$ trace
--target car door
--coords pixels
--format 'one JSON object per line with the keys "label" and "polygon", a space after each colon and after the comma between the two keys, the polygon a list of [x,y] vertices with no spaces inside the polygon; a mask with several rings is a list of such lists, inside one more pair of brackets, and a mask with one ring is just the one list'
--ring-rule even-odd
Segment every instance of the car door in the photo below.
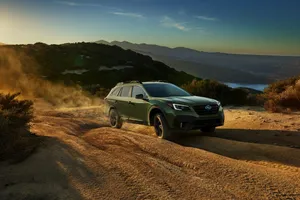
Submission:
{"label": "car door", "polygon": [[130,109],[131,91],[131,86],[123,86],[118,96],[117,110],[121,116],[124,120],[128,120],[130,115]]}
{"label": "car door", "polygon": [[[132,89],[131,96],[130,111],[130,116],[129,120],[132,121],[134,121],[138,123],[142,123],[143,124],[147,122],[148,116],[148,106],[149,104],[147,100],[147,95],[143,88],[139,86],[133,86]],[[144,98],[145,99],[136,99],[136,95],[143,94]]]}

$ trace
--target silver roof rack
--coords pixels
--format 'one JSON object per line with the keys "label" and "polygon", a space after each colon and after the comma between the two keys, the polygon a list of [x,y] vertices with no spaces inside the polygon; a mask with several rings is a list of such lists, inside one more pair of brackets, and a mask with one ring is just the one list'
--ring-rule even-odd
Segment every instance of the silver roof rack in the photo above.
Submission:
{"label": "silver roof rack", "polygon": [[142,84],[142,82],[138,80],[134,80],[130,81],[125,81],[117,83],[117,85],[122,85],[128,83],[137,83]]}

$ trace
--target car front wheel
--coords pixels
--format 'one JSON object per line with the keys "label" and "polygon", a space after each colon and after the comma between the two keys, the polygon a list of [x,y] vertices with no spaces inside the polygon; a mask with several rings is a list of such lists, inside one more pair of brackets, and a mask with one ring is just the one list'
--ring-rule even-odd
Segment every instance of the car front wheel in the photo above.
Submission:
{"label": "car front wheel", "polygon": [[169,129],[168,125],[164,117],[161,113],[159,113],[154,116],[154,129],[156,133],[156,134],[159,138],[166,139],[170,139],[171,137],[171,133]]}

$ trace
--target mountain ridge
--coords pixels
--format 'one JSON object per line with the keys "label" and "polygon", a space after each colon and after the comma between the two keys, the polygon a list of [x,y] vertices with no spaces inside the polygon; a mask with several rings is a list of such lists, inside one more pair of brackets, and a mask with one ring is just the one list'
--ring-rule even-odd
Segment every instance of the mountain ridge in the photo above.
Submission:
{"label": "mountain ridge", "polygon": [[171,50],[184,50],[193,52],[197,53],[216,54],[230,55],[243,56],[260,56],[265,57],[263,56],[270,57],[300,57],[300,56],[286,55],[278,55],[260,54],[251,54],[233,53],[224,52],[214,51],[208,51],[198,50],[191,48],[181,46],[173,47],[169,47],[155,44],[141,43],[135,43],[124,40],[122,41],[112,40],[114,41],[109,42],[105,40],[98,40],[94,43],[110,45],[115,45],[119,46],[120,44],[124,44],[140,46],[146,46],[163,48]]}
{"label": "mountain ridge", "polygon": [[193,74],[198,77],[206,78],[224,82],[257,84],[268,84],[272,82],[290,77],[300,73],[299,69],[300,67],[300,57],[280,56],[253,55],[235,54],[216,52],[208,52],[200,51],[184,47],[177,47],[173,48],[151,44],[144,44],[146,43],[137,44],[126,41],[121,42],[117,41],[107,42],[102,40],[95,42],[113,46],[114,45],[127,50],[128,49],[149,56],[155,60],[160,61],[177,70],[187,72],[185,73]]}

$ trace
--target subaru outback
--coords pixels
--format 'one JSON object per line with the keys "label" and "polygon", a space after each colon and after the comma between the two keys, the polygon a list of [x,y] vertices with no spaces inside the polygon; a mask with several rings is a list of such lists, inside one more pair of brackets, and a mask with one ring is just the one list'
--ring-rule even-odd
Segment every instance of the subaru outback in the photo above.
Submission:
{"label": "subaru outback", "polygon": [[224,113],[220,102],[216,100],[198,96],[194,96],[177,86],[167,82],[155,81],[149,82],[131,81],[118,83],[109,93],[105,99],[106,107],[109,118],[110,125],[115,128],[121,128],[124,121],[132,123],[154,126],[155,132],[159,138],[168,139],[172,136],[172,133],[198,129],[206,133],[214,133],[217,126],[222,126],[224,123]]}

